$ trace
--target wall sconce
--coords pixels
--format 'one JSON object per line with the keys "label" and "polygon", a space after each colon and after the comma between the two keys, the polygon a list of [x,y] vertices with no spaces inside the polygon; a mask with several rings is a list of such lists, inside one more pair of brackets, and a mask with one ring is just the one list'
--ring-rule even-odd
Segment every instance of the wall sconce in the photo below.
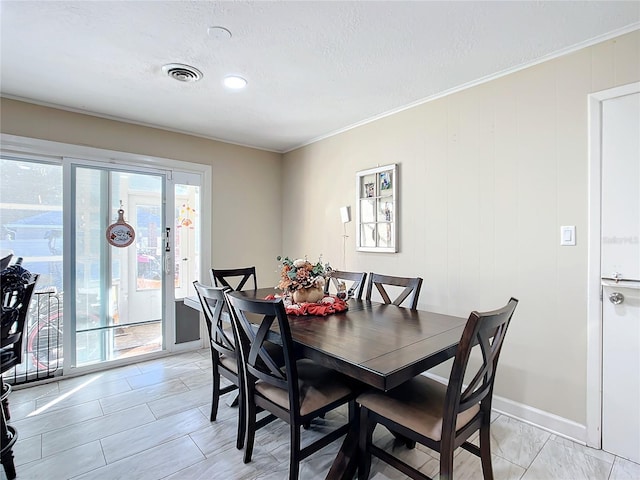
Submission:
{"label": "wall sconce", "polygon": [[342,223],[347,223],[351,221],[350,214],[350,207],[348,206],[342,206],[344,207],[340,207],[340,212]]}

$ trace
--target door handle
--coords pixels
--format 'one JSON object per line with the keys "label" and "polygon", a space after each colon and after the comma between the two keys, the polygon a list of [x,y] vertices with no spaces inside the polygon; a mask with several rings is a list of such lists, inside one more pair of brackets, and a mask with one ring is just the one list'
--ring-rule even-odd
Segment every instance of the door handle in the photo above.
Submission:
{"label": "door handle", "polygon": [[622,304],[624,301],[624,296],[622,293],[618,292],[614,292],[609,295],[609,299],[612,304],[617,305]]}

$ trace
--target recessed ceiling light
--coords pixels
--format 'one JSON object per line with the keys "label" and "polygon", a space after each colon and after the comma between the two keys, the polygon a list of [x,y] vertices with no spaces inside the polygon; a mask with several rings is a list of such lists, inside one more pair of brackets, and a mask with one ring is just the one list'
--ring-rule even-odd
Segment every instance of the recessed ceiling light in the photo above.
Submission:
{"label": "recessed ceiling light", "polygon": [[230,75],[225,77],[223,82],[226,87],[230,89],[241,89],[245,88],[247,84],[247,80],[242,77],[235,75]]}

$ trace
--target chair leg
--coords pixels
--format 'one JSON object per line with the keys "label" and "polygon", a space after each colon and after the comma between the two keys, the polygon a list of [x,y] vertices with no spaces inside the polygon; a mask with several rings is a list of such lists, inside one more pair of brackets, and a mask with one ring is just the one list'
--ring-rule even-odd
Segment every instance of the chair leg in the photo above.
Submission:
{"label": "chair leg", "polygon": [[371,462],[371,455],[369,447],[372,441],[373,432],[375,428],[375,423],[369,420],[367,408],[360,406],[360,413],[359,438],[358,445],[359,449],[358,456],[358,480],[368,480],[370,474]]}
{"label": "chair leg", "polygon": [[298,480],[299,476],[300,448],[300,427],[294,424],[296,423],[292,420],[290,424],[290,455],[289,476],[289,480]]}
{"label": "chair leg", "polygon": [[348,419],[350,423],[355,422],[359,422],[360,420],[360,414],[359,405],[353,400],[348,403]]}
{"label": "chair leg", "polygon": [[493,480],[493,475],[491,455],[490,436],[490,425],[488,420],[486,425],[483,425],[480,430],[480,453],[484,480]]}
{"label": "chair leg", "polygon": [[256,406],[252,399],[252,392],[249,392],[247,401],[245,403],[246,407],[245,418],[246,425],[245,442],[244,463],[249,463],[251,460],[256,428]]}
{"label": "chair leg", "polygon": [[0,448],[2,448],[2,452],[0,455],[0,461],[3,467],[8,480],[12,480],[16,478],[16,473],[13,452],[13,442],[15,442],[17,432],[13,428],[11,432],[9,427],[6,422],[6,418],[3,409],[1,417],[2,420],[0,428],[1,429],[0,434]]}
{"label": "chair leg", "polygon": [[0,375],[0,384],[2,388],[2,396],[3,398],[2,403],[2,407],[5,420],[8,421],[10,420],[10,416],[9,403],[8,397],[9,393],[7,392],[10,388],[9,384],[5,384]]}
{"label": "chair leg", "polygon": [[217,366],[216,360],[213,360],[212,372],[213,372],[212,402],[210,417],[210,421],[214,421],[216,420],[219,403],[220,393],[220,377],[219,372]]}
{"label": "chair leg", "polygon": [[246,407],[242,393],[242,386],[240,386],[238,396],[238,423],[237,438],[236,447],[239,451],[243,448],[244,444],[245,433],[246,427]]}
{"label": "chair leg", "polygon": [[441,442],[440,459],[440,480],[453,480],[453,458],[454,450],[452,445],[447,445]]}

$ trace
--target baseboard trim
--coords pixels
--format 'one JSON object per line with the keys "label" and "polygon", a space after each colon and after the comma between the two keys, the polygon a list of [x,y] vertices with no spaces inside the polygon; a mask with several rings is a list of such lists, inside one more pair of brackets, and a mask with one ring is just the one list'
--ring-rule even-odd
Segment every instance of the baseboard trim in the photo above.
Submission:
{"label": "baseboard trim", "polygon": [[587,432],[586,426],[551,413],[501,397],[494,395],[493,400],[493,410],[497,412],[530,424],[543,429],[560,436],[581,444],[586,445]]}
{"label": "baseboard trim", "polygon": [[[565,438],[586,446],[587,434],[586,426],[565,418],[509,399],[494,395],[493,398],[493,410],[498,413],[502,414],[532,425],[564,438]],[[446,383],[446,379],[440,376],[429,373],[423,374],[442,383]]]}

